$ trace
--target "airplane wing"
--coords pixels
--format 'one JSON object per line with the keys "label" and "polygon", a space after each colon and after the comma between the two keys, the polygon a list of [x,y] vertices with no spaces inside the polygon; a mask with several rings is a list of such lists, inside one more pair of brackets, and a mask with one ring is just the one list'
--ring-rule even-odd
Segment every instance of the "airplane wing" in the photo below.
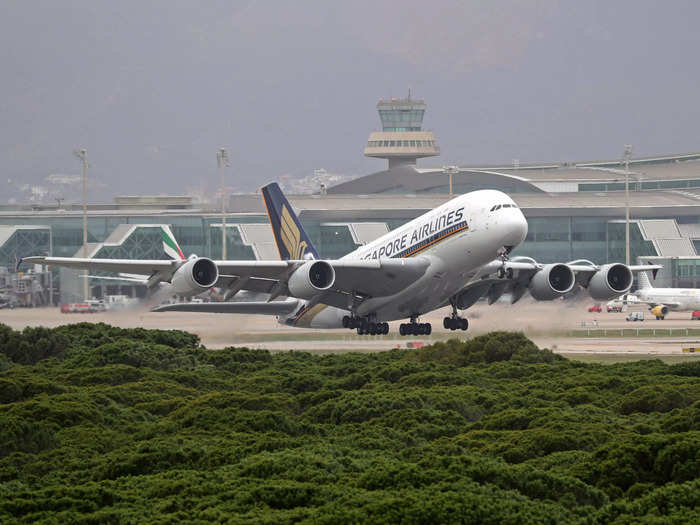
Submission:
{"label": "airplane wing", "polygon": [[[406,259],[325,260],[335,271],[335,281],[330,289],[320,293],[316,301],[328,305],[346,309],[356,297],[364,298],[389,296],[398,293],[420,278],[427,270],[430,264],[428,259],[421,257]],[[271,299],[281,296],[291,296],[286,284],[292,274],[301,266],[310,261],[294,260],[286,261],[215,261],[221,273],[220,286],[234,290],[245,290],[262,293],[270,293]]]}
{"label": "airplane wing", "polygon": [[[421,256],[404,259],[343,259],[323,261],[332,267],[335,274],[335,281],[331,287],[315,298],[316,302],[345,308],[358,298],[381,297],[393,295],[408,287],[425,273],[430,265],[430,260]],[[213,285],[229,290],[231,296],[241,290],[270,294],[270,300],[282,296],[291,296],[287,284],[293,273],[310,260],[227,261],[213,261],[219,273],[217,281]],[[35,256],[24,258],[21,262],[50,265],[97,271],[120,272],[148,276],[149,285],[162,281],[170,281],[181,266],[190,260],[144,260],[72,258]]]}
{"label": "airplane wing", "polygon": [[[480,268],[469,283],[451,298],[459,309],[467,309],[483,297],[487,297],[489,305],[496,301],[504,294],[510,294],[512,304],[516,302],[528,291],[529,283],[536,273],[544,269],[546,265],[540,263],[528,257],[513,257],[510,261],[494,260]],[[564,264],[574,273],[576,283],[584,287],[588,286],[591,278],[604,267],[585,260],[572,261]],[[649,265],[632,265],[628,267],[631,272],[651,271],[655,273],[664,266],[648,264]]]}
{"label": "airplane wing", "polygon": [[151,310],[156,312],[171,311],[185,312],[216,313],[254,314],[265,315],[287,315],[296,310],[300,302],[294,298],[290,300],[275,302],[258,301],[250,302],[222,302],[200,303],[181,303],[161,305]]}
{"label": "airplane wing", "polygon": [[180,263],[180,261],[172,260],[146,260],[124,259],[97,259],[85,258],[32,256],[23,258],[19,261],[18,266],[23,263],[61,266],[64,267],[78,269],[87,269],[95,271],[122,272],[140,275],[151,275],[159,272],[166,271],[174,272]]}

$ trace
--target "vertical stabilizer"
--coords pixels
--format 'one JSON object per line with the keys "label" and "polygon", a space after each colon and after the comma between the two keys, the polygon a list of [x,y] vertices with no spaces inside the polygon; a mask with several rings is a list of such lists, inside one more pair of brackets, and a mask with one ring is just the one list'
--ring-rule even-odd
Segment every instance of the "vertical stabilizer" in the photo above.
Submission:
{"label": "vertical stabilizer", "polygon": [[168,225],[162,225],[161,228],[161,233],[163,244],[163,248],[166,255],[175,260],[184,260],[185,257],[178,244],[173,234]]}
{"label": "vertical stabilizer", "polygon": [[277,183],[270,183],[261,190],[281,260],[319,259],[319,256],[288,201]]}

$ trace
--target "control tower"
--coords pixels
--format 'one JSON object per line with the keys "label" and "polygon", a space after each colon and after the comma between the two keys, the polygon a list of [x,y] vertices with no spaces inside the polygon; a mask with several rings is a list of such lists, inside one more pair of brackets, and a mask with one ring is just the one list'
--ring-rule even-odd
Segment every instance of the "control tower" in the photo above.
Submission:
{"label": "control tower", "polygon": [[370,134],[364,153],[366,157],[384,158],[389,161],[389,168],[409,164],[415,165],[418,158],[440,155],[440,151],[432,132],[422,130],[422,124],[426,105],[422,99],[418,100],[411,99],[410,91],[406,99],[397,99],[393,98],[389,101],[379,100],[377,107],[382,124],[382,131],[375,131]]}

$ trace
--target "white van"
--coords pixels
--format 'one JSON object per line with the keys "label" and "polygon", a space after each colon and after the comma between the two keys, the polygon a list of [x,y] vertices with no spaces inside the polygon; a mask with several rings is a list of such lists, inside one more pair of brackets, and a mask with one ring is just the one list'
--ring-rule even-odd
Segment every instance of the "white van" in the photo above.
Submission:
{"label": "white van", "polygon": [[626,321],[644,321],[644,312],[638,311],[634,311],[629,313],[626,317]]}

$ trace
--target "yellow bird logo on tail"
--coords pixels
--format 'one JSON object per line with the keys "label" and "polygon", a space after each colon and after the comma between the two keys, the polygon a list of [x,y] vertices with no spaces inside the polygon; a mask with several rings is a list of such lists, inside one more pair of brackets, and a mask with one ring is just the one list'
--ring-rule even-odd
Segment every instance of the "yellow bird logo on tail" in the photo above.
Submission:
{"label": "yellow bird logo on tail", "polygon": [[301,240],[301,235],[299,229],[296,225],[287,207],[283,205],[282,208],[281,218],[280,237],[291,259],[302,259],[307,247],[307,243]]}

